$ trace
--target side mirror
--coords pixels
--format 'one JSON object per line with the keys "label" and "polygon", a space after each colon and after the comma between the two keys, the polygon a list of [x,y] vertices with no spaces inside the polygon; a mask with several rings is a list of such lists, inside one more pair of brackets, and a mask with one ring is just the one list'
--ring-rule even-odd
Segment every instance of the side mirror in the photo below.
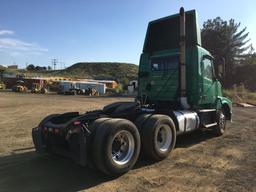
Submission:
{"label": "side mirror", "polygon": [[218,79],[221,79],[223,76],[223,65],[218,65],[218,71],[217,75]]}
{"label": "side mirror", "polygon": [[223,65],[221,64],[219,65],[218,66],[218,73],[223,74],[224,70],[223,69]]}
{"label": "side mirror", "polygon": [[225,71],[225,60],[226,59],[222,58],[222,62],[218,64],[218,78],[220,78],[220,79],[224,77]]}

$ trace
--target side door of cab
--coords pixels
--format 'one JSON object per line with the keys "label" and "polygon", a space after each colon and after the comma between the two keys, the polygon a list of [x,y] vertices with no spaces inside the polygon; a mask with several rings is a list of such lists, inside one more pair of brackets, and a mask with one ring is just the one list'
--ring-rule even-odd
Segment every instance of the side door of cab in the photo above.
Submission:
{"label": "side door of cab", "polygon": [[207,55],[203,55],[200,62],[201,66],[201,86],[200,86],[202,90],[201,89],[200,101],[199,103],[203,105],[214,105],[216,100],[217,94],[218,94],[216,89],[217,83],[214,72],[213,59],[211,56]]}

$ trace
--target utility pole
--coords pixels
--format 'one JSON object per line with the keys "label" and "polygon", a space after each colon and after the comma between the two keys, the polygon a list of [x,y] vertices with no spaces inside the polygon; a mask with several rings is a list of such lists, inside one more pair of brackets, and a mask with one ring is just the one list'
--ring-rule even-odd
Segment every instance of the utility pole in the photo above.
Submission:
{"label": "utility pole", "polygon": [[56,70],[56,66],[58,62],[57,59],[52,59],[52,66],[54,70]]}

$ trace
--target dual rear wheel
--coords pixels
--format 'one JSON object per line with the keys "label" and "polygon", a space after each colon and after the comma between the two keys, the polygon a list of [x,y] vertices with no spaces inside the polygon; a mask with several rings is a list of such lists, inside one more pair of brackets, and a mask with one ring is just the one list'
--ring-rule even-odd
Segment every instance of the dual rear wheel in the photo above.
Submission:
{"label": "dual rear wheel", "polygon": [[173,121],[169,116],[157,114],[148,116],[143,114],[140,118],[142,119],[142,122],[138,122],[136,123],[140,131],[141,137],[142,150],[142,154],[146,156],[147,158],[152,160],[154,161],[158,161],[163,159],[167,157],[173,149],[175,145],[176,141],[176,130],[175,125]]}
{"label": "dual rear wheel", "polygon": [[116,176],[120,175],[130,170],[135,164],[138,158],[140,151],[140,136],[138,131],[135,125],[131,122],[127,120],[123,119],[108,119],[98,124],[95,137],[93,141],[93,160],[95,165],[98,169],[106,174]]}
{"label": "dual rear wheel", "polygon": [[175,126],[170,117],[163,115],[144,115],[140,116],[134,124],[130,121],[125,119],[117,119],[105,118],[97,119],[91,126],[96,128],[95,135],[93,140],[92,159],[94,165],[101,171],[108,175],[117,176],[128,172],[135,164],[139,156],[141,150],[148,158],[159,161],[167,157],[174,147],[176,140],[176,133]]}

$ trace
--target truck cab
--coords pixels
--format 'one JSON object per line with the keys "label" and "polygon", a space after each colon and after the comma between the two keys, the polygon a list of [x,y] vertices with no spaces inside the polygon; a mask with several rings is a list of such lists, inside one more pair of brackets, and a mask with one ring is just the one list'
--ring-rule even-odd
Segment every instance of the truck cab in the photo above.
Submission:
{"label": "truck cab", "polygon": [[222,92],[221,84],[217,76],[218,72],[213,71],[215,70],[217,63],[214,62],[214,58],[209,51],[208,51],[201,46],[201,37],[196,10],[185,12],[186,21],[185,26],[185,36],[180,38],[180,18],[179,14],[174,15],[156,20],[149,23],[145,40],[143,51],[141,55],[140,61],[138,78],[139,80],[139,88],[138,99],[141,103],[146,104],[170,108],[171,109],[181,109],[185,108],[180,105],[181,89],[181,67],[180,59],[181,55],[180,46],[180,39],[184,38],[185,50],[185,62],[186,70],[184,76],[186,87],[186,95],[189,106],[187,109],[197,110],[204,109],[217,109],[224,106],[228,119],[231,119],[231,101],[223,97]]}

